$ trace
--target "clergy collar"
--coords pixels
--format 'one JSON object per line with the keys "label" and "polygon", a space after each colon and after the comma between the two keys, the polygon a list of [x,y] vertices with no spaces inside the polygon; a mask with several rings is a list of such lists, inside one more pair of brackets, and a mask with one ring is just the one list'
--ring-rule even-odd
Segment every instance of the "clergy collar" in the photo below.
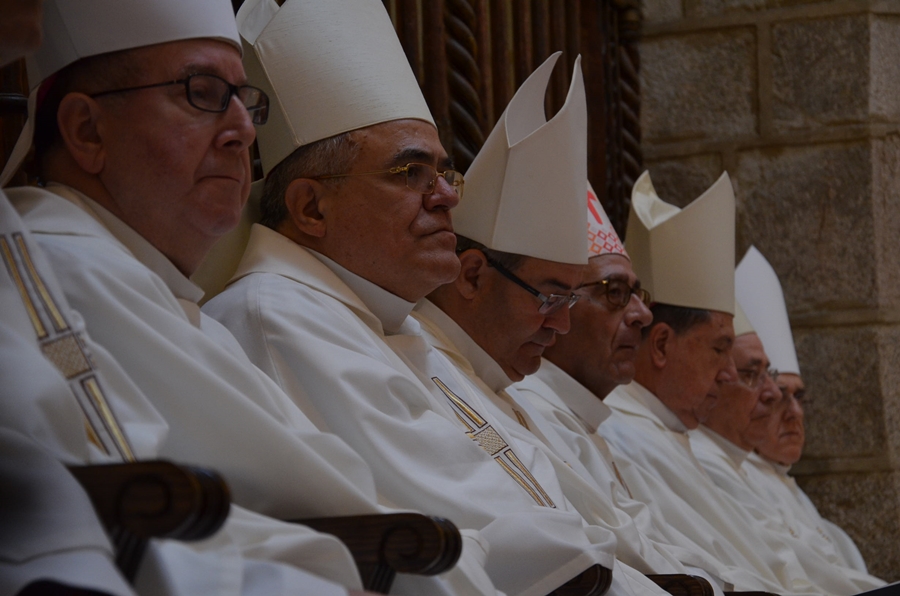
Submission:
{"label": "clergy collar", "polygon": [[414,302],[409,302],[345,268],[329,258],[313,250],[307,248],[308,251],[327,267],[356,294],[365,305],[381,322],[386,336],[399,333],[400,328],[415,306]]}
{"label": "clergy collar", "polygon": [[778,463],[765,457],[754,451],[748,456],[748,460],[759,465],[766,465],[771,466],[780,476],[787,476],[792,466]]}
{"label": "clergy collar", "polygon": [[512,382],[496,361],[486,352],[447,314],[427,299],[423,299],[416,306],[416,312],[428,319],[442,331],[462,355],[472,366],[474,372],[494,393],[499,392],[510,386]]}
{"label": "clergy collar", "polygon": [[540,368],[535,375],[549,387],[559,398],[586,426],[588,431],[592,434],[596,431],[600,424],[611,415],[611,410],[603,401],[555,364],[543,357]]}
{"label": "clergy collar", "polygon": [[45,189],[77,205],[100,224],[117,240],[128,249],[135,258],[163,280],[166,285],[176,298],[196,304],[203,296],[204,292],[177,268],[170,260],[147,240],[124,222],[86,195],[75,189],[58,183],[49,183]]}
{"label": "clergy collar", "polygon": [[670,410],[655,394],[636,381],[634,381],[628,385],[624,386],[624,390],[628,392],[635,400],[655,415],[664,426],[674,432],[685,433],[689,430],[680,420],[675,413]]}
{"label": "clergy collar", "polygon": [[732,462],[735,468],[740,468],[751,452],[746,451],[729,440],[705,425],[701,424],[697,429],[692,432],[705,437],[714,444],[719,447]]}

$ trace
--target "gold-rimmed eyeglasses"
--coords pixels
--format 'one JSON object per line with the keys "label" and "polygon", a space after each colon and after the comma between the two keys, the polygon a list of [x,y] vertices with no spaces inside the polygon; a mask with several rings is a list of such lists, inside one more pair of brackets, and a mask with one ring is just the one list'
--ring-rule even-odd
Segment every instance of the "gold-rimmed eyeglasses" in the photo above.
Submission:
{"label": "gold-rimmed eyeglasses", "polygon": [[772,380],[776,379],[779,373],[776,369],[772,368],[767,369],[761,368],[754,368],[752,369],[737,369],[739,383],[750,389],[757,389],[768,379]]}
{"label": "gold-rimmed eyeglasses", "polygon": [[436,181],[439,176],[444,178],[461,199],[463,194],[464,184],[463,174],[454,170],[447,170],[440,172],[430,165],[418,163],[409,163],[403,166],[397,166],[385,170],[347,174],[327,175],[312,177],[316,180],[383,174],[405,174],[406,180],[406,185],[409,189],[424,195],[432,194],[435,190]]}
{"label": "gold-rimmed eyeglasses", "polygon": [[652,299],[650,293],[638,284],[632,286],[622,279],[609,278],[598,281],[585,284],[580,287],[579,290],[584,289],[589,300],[598,304],[600,295],[605,298],[609,307],[613,309],[619,309],[628,305],[632,295],[636,295],[648,308],[652,304]]}

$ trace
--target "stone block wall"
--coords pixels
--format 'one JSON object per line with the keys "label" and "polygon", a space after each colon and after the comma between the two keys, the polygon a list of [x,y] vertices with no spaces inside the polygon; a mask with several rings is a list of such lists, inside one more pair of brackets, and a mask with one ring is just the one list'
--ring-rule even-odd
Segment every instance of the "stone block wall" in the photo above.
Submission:
{"label": "stone block wall", "polygon": [[891,581],[900,580],[900,117],[900,0],[643,0],[644,27],[641,44],[642,144],[646,164],[661,197],[683,206],[698,196],[726,169],[732,177],[738,202],[738,259],[752,243],[766,255],[782,279],[804,378],[814,399],[806,414],[808,440],[804,458],[793,471],[824,515],[843,526],[857,542],[873,573]]}

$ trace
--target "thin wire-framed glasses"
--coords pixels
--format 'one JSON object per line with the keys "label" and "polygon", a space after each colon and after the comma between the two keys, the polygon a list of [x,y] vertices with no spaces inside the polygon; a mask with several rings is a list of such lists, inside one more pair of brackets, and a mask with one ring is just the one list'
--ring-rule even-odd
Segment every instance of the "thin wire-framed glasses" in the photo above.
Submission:
{"label": "thin wire-framed glasses", "polygon": [[766,369],[756,368],[754,369],[737,369],[739,383],[750,389],[757,389],[768,379],[775,380],[780,372],[773,368]]}
{"label": "thin wire-framed glasses", "polygon": [[538,312],[544,315],[550,315],[558,311],[564,307],[571,308],[580,298],[579,294],[572,293],[567,295],[557,294],[545,295],[519,278],[492,258],[485,254],[485,258],[489,265],[498,271],[501,275],[527,291],[535,297],[541,302]]}
{"label": "thin wire-framed glasses", "polygon": [[188,103],[196,109],[207,112],[220,113],[227,110],[232,96],[236,96],[249,113],[254,125],[263,125],[267,121],[269,109],[269,99],[266,93],[260,89],[249,85],[234,85],[218,76],[209,74],[193,74],[182,79],[166,82],[108,90],[92,94],[90,97],[95,98],[108,95],[173,85],[184,85],[185,91]]}
{"label": "thin wire-framed glasses", "polygon": [[599,303],[599,297],[602,296],[606,299],[608,306],[613,309],[618,309],[627,306],[630,300],[632,295],[636,295],[648,307],[652,304],[652,299],[650,293],[638,285],[632,286],[626,281],[622,279],[611,278],[607,278],[602,280],[582,285],[579,289],[587,289],[587,298],[593,302]]}
{"label": "thin wire-framed glasses", "polygon": [[463,174],[454,170],[447,170],[440,172],[428,164],[414,163],[409,163],[403,166],[397,166],[385,170],[357,173],[318,176],[313,178],[317,180],[371,175],[384,174],[406,174],[406,186],[411,190],[424,195],[432,194],[435,190],[436,181],[439,176],[444,178],[461,199],[463,194],[464,184]]}

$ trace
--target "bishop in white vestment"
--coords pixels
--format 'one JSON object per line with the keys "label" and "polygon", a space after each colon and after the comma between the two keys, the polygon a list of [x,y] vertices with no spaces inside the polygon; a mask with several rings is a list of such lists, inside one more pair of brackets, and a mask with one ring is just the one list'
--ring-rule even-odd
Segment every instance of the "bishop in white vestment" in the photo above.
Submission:
{"label": "bishop in white vestment", "polygon": [[[416,301],[458,271],[449,212],[458,202],[463,180],[450,166],[427,108],[382,4],[374,0],[343,0],[345,19],[338,28],[327,17],[337,11],[330,2],[245,3],[238,16],[245,42],[253,47],[247,59],[252,81],[279,99],[273,116],[290,126],[260,129],[260,149],[267,178],[260,202],[262,224],[251,227],[245,252],[228,287],[203,307],[232,331],[253,361],[283,388],[319,428],[344,438],[371,466],[379,496],[387,503],[447,517],[463,529],[474,564],[480,561],[494,585],[508,594],[541,594],[551,591],[595,563],[612,564],[613,535],[596,530],[589,538],[579,515],[559,509],[527,468],[528,453],[519,453],[501,428],[487,421],[479,405],[432,394],[389,345],[405,344],[425,355],[430,349],[418,333],[418,324],[408,316]],[[324,63],[306,47],[330,52]],[[490,581],[472,586],[471,591],[490,589]],[[311,105],[321,118],[307,117]]]}

